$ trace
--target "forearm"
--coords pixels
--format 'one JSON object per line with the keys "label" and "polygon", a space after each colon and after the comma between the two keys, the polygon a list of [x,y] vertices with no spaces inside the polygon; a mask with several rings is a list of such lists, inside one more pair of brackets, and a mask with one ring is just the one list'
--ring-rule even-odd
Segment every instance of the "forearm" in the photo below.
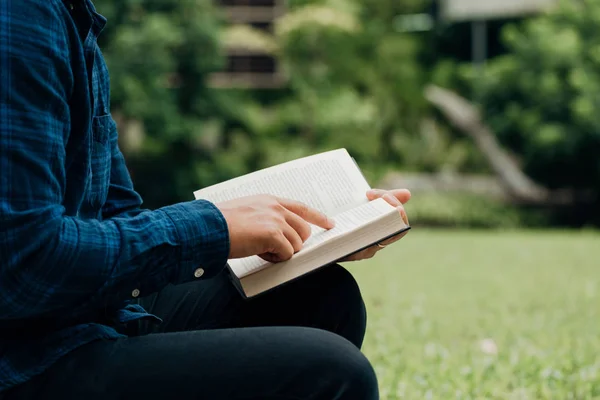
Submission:
{"label": "forearm", "polygon": [[28,244],[12,251],[22,256],[10,258],[0,271],[0,319],[26,318],[67,309],[75,310],[118,303],[131,298],[135,289],[144,295],[154,292],[169,284],[176,284],[198,279],[197,269],[202,267],[201,279],[207,279],[218,273],[226,263],[229,250],[227,225],[219,211],[212,204],[205,202],[190,202],[167,207],[156,211],[145,211],[133,218],[114,218],[106,221],[86,220],[58,215],[57,210],[51,210],[44,224],[37,217],[25,222],[19,231],[24,236],[30,236],[30,241],[24,241],[19,238],[13,242]]}

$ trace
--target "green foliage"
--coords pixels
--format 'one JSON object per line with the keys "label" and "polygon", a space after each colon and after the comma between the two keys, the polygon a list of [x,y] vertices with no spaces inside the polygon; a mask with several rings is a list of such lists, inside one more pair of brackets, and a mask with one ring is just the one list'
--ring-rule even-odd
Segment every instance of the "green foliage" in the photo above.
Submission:
{"label": "green foliage", "polygon": [[[96,0],[96,7],[110,20],[101,43],[111,71],[113,110],[119,126],[122,145],[137,187],[151,207],[191,198],[193,190],[260,168],[301,156],[345,146],[368,172],[409,165],[415,170],[432,163],[432,156],[422,160],[413,152],[423,142],[421,121],[426,109],[421,93],[424,77],[418,61],[421,46],[419,38],[394,32],[394,15],[424,8],[424,0],[382,1],[374,5],[355,0],[291,1],[288,13],[279,20],[272,36],[243,25],[226,28],[210,0]],[[223,45],[242,42],[250,47],[262,49],[276,55],[283,66],[288,80],[285,89],[268,91],[215,90],[206,85],[208,75],[224,67]],[[445,149],[437,152],[444,159]]]}
{"label": "green foliage", "polygon": [[547,218],[541,213],[530,211],[522,211],[509,205],[480,196],[457,193],[423,193],[418,195],[415,201],[407,204],[406,208],[412,224],[416,226],[442,227],[512,229],[522,227],[540,227],[548,224]]}
{"label": "green foliage", "polygon": [[[278,22],[274,40],[289,79],[289,91],[275,103],[266,106],[271,117],[269,129],[256,135],[265,140],[262,148],[277,149],[277,155],[302,154],[339,147],[347,147],[369,176],[379,176],[383,170],[392,168],[433,171],[446,170],[459,171],[480,170],[484,164],[468,141],[454,138],[451,132],[427,118],[428,108],[422,96],[422,88],[427,75],[419,60],[425,46],[423,37],[395,32],[394,21],[399,14],[422,11],[427,1],[380,1],[368,4],[362,1],[343,0],[329,1],[294,1],[290,12]],[[263,159],[271,161],[270,152]],[[293,143],[293,150],[288,148],[287,143]]]}
{"label": "green foliage", "polygon": [[[239,104],[232,104],[232,99],[207,87],[205,82],[209,73],[219,70],[224,65],[220,43],[220,19],[210,0],[180,0],[176,1],[136,0],[119,1],[97,0],[96,8],[109,19],[109,23],[101,38],[101,45],[111,72],[112,100],[112,111],[119,125],[120,139],[137,187],[151,207],[191,198],[192,191],[197,189],[199,170],[208,168],[212,171],[226,143],[236,132],[223,130],[224,123],[235,124],[237,118],[231,113]],[[239,173],[245,169],[231,166],[227,169],[209,174],[209,181],[225,177],[228,172]],[[132,125],[138,129],[129,129]]]}
{"label": "green foliage", "polygon": [[310,151],[344,146],[367,168],[372,164],[403,163],[403,150],[395,147],[394,138],[398,136],[415,136],[424,105],[420,93],[422,82],[416,57],[419,51],[418,41],[411,36],[395,34],[388,15],[395,15],[396,6],[390,2],[378,6],[387,6],[388,13],[374,13],[372,6],[358,1],[323,1],[319,2],[296,2],[294,8],[278,22],[276,32],[280,58],[289,77],[289,94],[278,100],[272,111],[276,118],[270,138],[277,140],[300,139]]}
{"label": "green foliage", "polygon": [[550,187],[600,188],[600,100],[600,74],[600,38],[597,34],[597,28],[600,23],[600,1],[590,0],[579,2],[563,2],[559,8],[545,15],[526,21],[521,26],[511,25],[504,30],[504,39],[510,53],[490,63],[482,87],[482,104],[487,120],[500,139],[521,157],[525,171],[535,179]]}
{"label": "green foliage", "polygon": [[[273,33],[260,32],[248,26],[227,26],[211,0],[96,0],[97,9],[110,20],[100,42],[111,71],[113,112],[119,127],[121,144],[137,187],[151,208],[192,198],[192,191],[264,167],[317,152],[345,146],[357,160],[373,184],[389,169],[434,172],[484,172],[487,164],[469,140],[433,118],[421,92],[431,75],[423,65],[428,53],[427,36],[396,32],[397,15],[425,11],[428,0],[290,0],[288,12],[277,22]],[[600,119],[598,93],[600,89],[600,38],[594,34],[600,18],[600,0],[567,3],[562,9],[504,30],[509,54],[491,61],[484,80],[478,85],[486,118],[503,143],[521,159],[527,174],[550,187],[598,188],[600,183]],[[224,69],[224,46],[233,44],[266,51],[278,57],[288,81],[281,90],[225,90],[208,87],[209,74]],[[457,199],[455,213],[466,212],[462,222],[425,204],[426,214],[444,224],[501,226],[520,217],[504,217],[505,209],[491,204],[488,210],[469,201],[459,206]],[[474,78],[470,66],[441,61],[434,70],[433,79],[468,96],[472,93]]]}
{"label": "green foliage", "polygon": [[499,233],[470,231],[426,231],[416,228],[397,244],[381,252],[371,261],[348,265],[360,284],[369,315],[369,322],[364,350],[378,372],[382,400],[411,399],[507,399],[600,399],[600,328],[599,321],[600,272],[597,261],[600,257],[598,233],[532,232],[511,231]]}

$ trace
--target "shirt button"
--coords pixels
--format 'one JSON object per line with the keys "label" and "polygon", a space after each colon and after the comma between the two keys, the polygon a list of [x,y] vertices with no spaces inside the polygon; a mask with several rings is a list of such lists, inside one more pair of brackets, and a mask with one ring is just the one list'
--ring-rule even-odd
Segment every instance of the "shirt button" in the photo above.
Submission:
{"label": "shirt button", "polygon": [[134,289],[132,292],[132,297],[137,298],[140,294],[140,293],[139,289]]}
{"label": "shirt button", "polygon": [[197,278],[199,278],[203,276],[204,274],[204,270],[201,268],[199,268],[195,270],[194,275]]}

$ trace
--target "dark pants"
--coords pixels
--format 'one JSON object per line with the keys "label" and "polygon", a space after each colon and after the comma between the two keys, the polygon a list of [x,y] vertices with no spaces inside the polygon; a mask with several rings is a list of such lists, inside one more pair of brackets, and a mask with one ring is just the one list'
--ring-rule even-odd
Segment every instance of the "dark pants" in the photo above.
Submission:
{"label": "dark pants", "polygon": [[366,324],[366,313],[359,289],[352,276],[340,266],[330,266],[255,300],[243,301],[224,274],[212,280],[171,287],[139,301],[147,310],[164,319],[162,324],[146,321],[130,326],[130,338],[90,343],[68,355],[45,373],[7,393],[3,400],[24,399],[75,399],[94,400],[139,399],[143,400],[166,399],[186,400],[191,399],[324,399],[356,399],[365,400],[378,399],[377,381],[372,367],[360,351]]}

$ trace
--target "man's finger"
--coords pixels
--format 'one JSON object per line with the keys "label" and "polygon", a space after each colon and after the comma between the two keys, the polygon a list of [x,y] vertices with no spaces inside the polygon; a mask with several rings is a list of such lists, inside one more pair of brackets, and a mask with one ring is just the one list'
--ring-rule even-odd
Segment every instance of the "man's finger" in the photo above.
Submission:
{"label": "man's finger", "polygon": [[299,234],[295,229],[288,225],[288,226],[284,227],[283,231],[284,235],[293,248],[294,254],[298,252],[302,249],[304,241],[301,238]]}
{"label": "man's finger", "polygon": [[387,240],[382,242],[381,245],[386,246],[387,246],[396,242],[403,238],[408,232],[409,231],[405,231]]}
{"label": "man's finger", "polygon": [[290,200],[284,199],[278,199],[279,203],[287,209],[295,214],[299,216],[306,221],[315,225],[321,227],[325,229],[331,229],[335,226],[335,222],[327,217],[326,215],[302,203]]}
{"label": "man's finger", "polygon": [[407,189],[384,190],[378,189],[372,189],[367,192],[367,197],[369,201],[371,201],[384,196],[384,195],[389,193],[396,198],[403,204],[407,203],[411,198],[411,192]]}
{"label": "man's finger", "polygon": [[270,262],[275,263],[289,260],[293,256],[295,251],[293,246],[283,233],[272,238],[271,247],[270,251],[264,254],[258,255],[263,259]]}
{"label": "man's finger", "polygon": [[399,208],[403,208],[403,206],[401,202],[394,196],[390,193],[385,193],[382,198],[388,202],[391,206]]}
{"label": "man's finger", "polygon": [[396,189],[391,191],[392,194],[403,204],[405,204],[410,201],[410,200],[412,196],[411,192],[407,189]]}
{"label": "man's finger", "polygon": [[287,212],[285,218],[287,223],[297,232],[301,239],[303,243],[310,237],[312,232],[309,224],[303,219],[296,214],[292,212]]}
{"label": "man's finger", "polygon": [[402,218],[406,225],[410,225],[406,211],[405,212],[404,208],[403,208],[399,210],[400,213]]}
{"label": "man's finger", "polygon": [[395,207],[396,207],[402,218],[405,223],[405,224],[409,225],[409,223],[407,215],[403,205],[397,198],[388,192],[388,193],[384,194],[382,198],[389,204]]}
{"label": "man's finger", "polygon": [[376,245],[375,247],[371,247],[364,250],[358,253],[352,255],[341,261],[342,262],[348,262],[359,261],[369,259],[374,257],[375,255],[379,250],[379,249]]}

